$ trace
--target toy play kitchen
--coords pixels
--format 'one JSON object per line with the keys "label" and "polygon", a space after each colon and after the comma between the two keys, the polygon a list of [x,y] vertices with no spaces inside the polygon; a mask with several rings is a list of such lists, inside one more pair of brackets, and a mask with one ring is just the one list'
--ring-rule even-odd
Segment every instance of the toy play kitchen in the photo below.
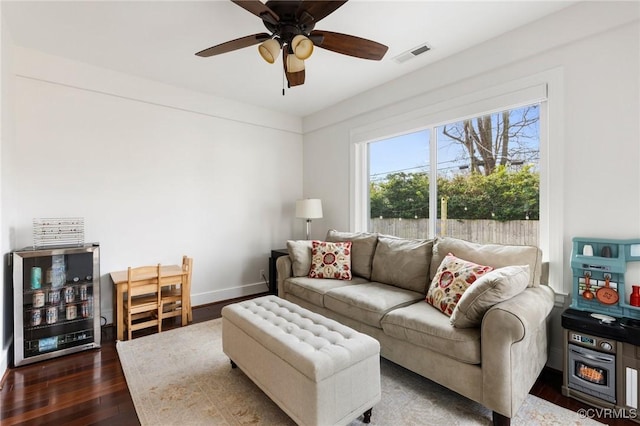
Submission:
{"label": "toy play kitchen", "polygon": [[637,415],[639,387],[638,374],[640,367],[640,240],[621,240],[586,238],[574,238],[571,252],[572,285],[571,306],[562,313],[562,326],[564,330],[564,365],[562,394],[597,407],[616,409],[618,413],[627,413],[625,417],[640,423]]}

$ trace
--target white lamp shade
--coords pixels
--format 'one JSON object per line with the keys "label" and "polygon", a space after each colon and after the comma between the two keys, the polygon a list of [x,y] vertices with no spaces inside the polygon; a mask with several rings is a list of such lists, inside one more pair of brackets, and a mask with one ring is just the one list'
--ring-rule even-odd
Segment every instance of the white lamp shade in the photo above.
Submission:
{"label": "white lamp shade", "polygon": [[269,63],[273,64],[277,58],[279,54],[280,50],[280,45],[278,41],[274,39],[269,39],[264,42],[258,46],[259,52],[263,59]]}
{"label": "white lamp shade", "polygon": [[292,73],[303,71],[305,69],[305,65],[303,60],[299,59],[295,54],[288,54],[286,57],[287,68],[287,72]]}
{"label": "white lamp shade", "polygon": [[305,199],[301,200],[296,200],[296,218],[314,219],[323,217],[322,204],[320,199]]}
{"label": "white lamp shade", "polygon": [[314,46],[312,41],[304,35],[297,35],[292,39],[291,46],[293,51],[296,57],[301,60],[305,60],[309,58],[313,51]]}

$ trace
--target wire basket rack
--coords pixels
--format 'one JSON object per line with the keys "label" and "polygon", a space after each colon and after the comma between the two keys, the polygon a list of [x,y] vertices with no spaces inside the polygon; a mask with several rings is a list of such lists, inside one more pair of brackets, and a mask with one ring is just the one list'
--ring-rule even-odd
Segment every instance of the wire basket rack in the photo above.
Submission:
{"label": "wire basket rack", "polygon": [[84,218],[72,217],[74,218],[33,218],[33,240],[35,248],[39,248],[57,246],[79,246],[84,244]]}

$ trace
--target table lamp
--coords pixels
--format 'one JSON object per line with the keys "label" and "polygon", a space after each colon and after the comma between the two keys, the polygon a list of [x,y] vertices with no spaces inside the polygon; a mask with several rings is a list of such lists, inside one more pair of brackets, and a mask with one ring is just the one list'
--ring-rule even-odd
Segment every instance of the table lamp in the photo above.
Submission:
{"label": "table lamp", "polygon": [[324,217],[323,216],[321,199],[305,199],[301,200],[296,200],[296,217],[306,219],[306,239],[309,240],[310,223],[312,219],[320,218]]}

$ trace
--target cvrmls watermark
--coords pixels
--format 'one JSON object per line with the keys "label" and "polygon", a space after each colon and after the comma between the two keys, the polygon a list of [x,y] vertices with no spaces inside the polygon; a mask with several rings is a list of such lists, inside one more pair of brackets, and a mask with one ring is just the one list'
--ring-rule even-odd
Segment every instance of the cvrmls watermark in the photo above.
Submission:
{"label": "cvrmls watermark", "polygon": [[631,409],[627,410],[618,408],[582,408],[577,411],[578,416],[582,419],[586,419],[587,418],[591,419],[595,418],[604,419],[636,419],[638,415],[637,409]]}

